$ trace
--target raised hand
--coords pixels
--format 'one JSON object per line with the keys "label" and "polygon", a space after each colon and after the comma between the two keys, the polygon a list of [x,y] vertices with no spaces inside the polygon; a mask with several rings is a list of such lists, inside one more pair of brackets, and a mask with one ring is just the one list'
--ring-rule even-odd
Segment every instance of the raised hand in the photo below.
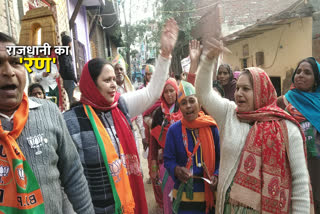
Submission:
{"label": "raised hand", "polygon": [[210,38],[209,40],[205,42],[205,48],[204,53],[207,57],[209,59],[213,59],[219,56],[222,52],[227,53],[231,53],[231,51],[227,48],[223,46],[223,44],[222,40],[218,41],[218,40],[214,38]]}
{"label": "raised hand", "polygon": [[200,46],[200,42],[196,40],[191,40],[189,43],[189,52],[191,63],[192,61],[199,62],[200,57],[202,50]]}
{"label": "raised hand", "polygon": [[161,36],[160,43],[161,55],[166,58],[169,58],[174,47],[176,43],[179,31],[178,25],[177,25],[176,21],[172,18],[171,18],[167,20],[163,28]]}

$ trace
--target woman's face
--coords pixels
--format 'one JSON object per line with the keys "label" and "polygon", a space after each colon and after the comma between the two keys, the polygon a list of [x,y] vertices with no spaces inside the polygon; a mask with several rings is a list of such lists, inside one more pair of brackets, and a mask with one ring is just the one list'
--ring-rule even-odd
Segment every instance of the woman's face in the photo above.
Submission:
{"label": "woman's face", "polygon": [[116,93],[116,77],[113,69],[111,65],[107,64],[102,67],[102,70],[96,81],[96,84],[97,88],[99,91],[106,99],[110,104],[114,102],[114,98]]}
{"label": "woman's face", "polygon": [[169,84],[167,84],[164,89],[163,96],[165,100],[168,105],[169,106],[173,105],[175,103],[176,99],[176,92],[173,86]]}
{"label": "woman's face", "polygon": [[200,110],[200,106],[197,99],[193,94],[182,99],[179,104],[180,104],[180,109],[183,115],[184,119],[188,120],[186,121],[191,121],[195,120],[198,116],[198,114]]}
{"label": "woman's face", "polygon": [[235,101],[237,105],[238,109],[238,112],[247,112],[254,111],[254,105],[253,88],[252,84],[251,84],[249,76],[246,74],[242,74],[244,75],[240,75],[239,80],[238,78],[235,94]]}
{"label": "woman's face", "polygon": [[312,92],[313,90],[315,80],[313,70],[311,66],[308,62],[302,62],[299,66],[296,72],[294,79],[294,86],[299,90],[306,92]]}
{"label": "woman's face", "polygon": [[33,89],[31,93],[32,98],[33,97],[36,97],[42,99],[44,99],[44,95],[42,90],[40,89],[42,88],[37,87]]}
{"label": "woman's face", "polygon": [[227,69],[223,66],[220,66],[218,72],[217,79],[222,86],[224,86],[228,84],[230,79],[230,74]]}

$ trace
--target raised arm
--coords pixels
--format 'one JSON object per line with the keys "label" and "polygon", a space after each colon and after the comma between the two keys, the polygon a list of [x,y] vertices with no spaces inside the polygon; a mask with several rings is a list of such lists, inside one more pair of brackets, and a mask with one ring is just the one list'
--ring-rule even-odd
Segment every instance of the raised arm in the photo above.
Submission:
{"label": "raised arm", "polygon": [[189,43],[189,49],[190,63],[190,67],[189,72],[187,77],[187,81],[193,85],[194,85],[196,76],[196,73],[200,59],[201,54],[202,50],[200,46],[200,42],[196,40],[191,40]]}
{"label": "raised arm", "polygon": [[169,19],[166,23],[163,29],[160,42],[161,44],[160,56],[158,58],[155,70],[155,72],[152,76],[151,80],[147,87],[140,90],[122,95],[125,100],[127,104],[130,116],[134,117],[142,113],[150,107],[161,95],[165,82],[168,77],[169,69],[171,60],[171,53],[175,45],[177,39],[178,33],[178,26],[174,19]]}
{"label": "raised arm", "polygon": [[227,113],[233,112],[236,107],[235,103],[223,98],[216,92],[212,88],[213,69],[217,61],[219,55],[222,51],[222,49],[220,50],[215,47],[211,47],[211,49],[205,51],[208,53],[201,56],[200,64],[198,68],[196,80],[195,84],[196,94],[197,98],[198,96],[199,101],[206,111],[217,121],[219,126],[223,125]]}

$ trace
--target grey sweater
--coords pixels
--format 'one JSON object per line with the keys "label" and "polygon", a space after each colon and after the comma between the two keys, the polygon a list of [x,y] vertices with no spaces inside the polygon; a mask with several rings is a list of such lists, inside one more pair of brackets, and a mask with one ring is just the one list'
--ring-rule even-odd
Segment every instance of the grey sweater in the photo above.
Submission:
{"label": "grey sweater", "polygon": [[[94,212],[91,198],[86,179],[83,173],[83,169],[78,154],[70,136],[64,120],[56,105],[49,101],[33,98],[29,98],[29,117],[24,129],[19,137],[17,141],[24,155],[35,175],[40,186],[44,200],[45,210],[45,214],[58,214],[63,213],[63,192],[61,189],[62,186],[75,211],[79,214],[93,214]],[[12,122],[0,117],[4,130],[12,130]]]}

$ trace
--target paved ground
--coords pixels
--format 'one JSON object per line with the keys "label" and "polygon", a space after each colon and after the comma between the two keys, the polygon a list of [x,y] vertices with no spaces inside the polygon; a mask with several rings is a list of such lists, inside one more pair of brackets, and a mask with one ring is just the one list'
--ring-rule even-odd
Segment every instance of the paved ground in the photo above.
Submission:
{"label": "paved ground", "polygon": [[158,206],[155,201],[155,199],[153,191],[152,184],[147,184],[147,181],[149,177],[149,174],[147,160],[142,157],[142,153],[143,149],[142,148],[142,144],[140,140],[141,145],[140,148],[140,156],[141,164],[144,176],[144,184],[146,195],[147,202],[148,204],[148,208],[149,214],[162,214],[162,211]]}

